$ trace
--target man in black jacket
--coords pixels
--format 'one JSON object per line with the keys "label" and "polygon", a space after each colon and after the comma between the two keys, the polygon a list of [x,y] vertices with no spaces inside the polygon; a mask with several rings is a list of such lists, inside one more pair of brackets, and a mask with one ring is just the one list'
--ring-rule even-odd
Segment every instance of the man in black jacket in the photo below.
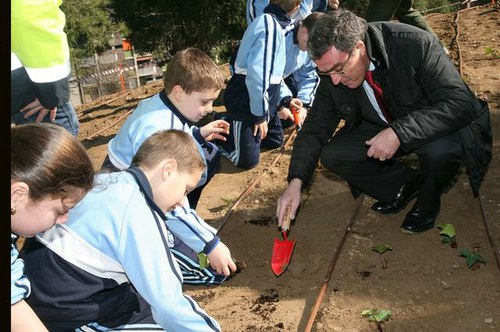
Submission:
{"label": "man in black jacket", "polygon": [[[374,211],[383,214],[398,213],[416,196],[416,201],[400,226],[404,233],[417,233],[433,228],[440,209],[441,194],[449,187],[462,165],[466,165],[471,186],[476,197],[491,159],[492,140],[488,106],[471,92],[452,63],[446,55],[435,36],[425,31],[405,24],[386,22],[369,23],[346,10],[341,9],[319,19],[309,35],[308,50],[317,67],[321,80],[314,103],[295,141],[288,176],[289,185],[278,201],[277,215],[280,225],[287,206],[291,205],[291,217],[294,218],[300,199],[301,189],[309,184],[319,159],[328,170],[346,179],[355,198],[362,192],[378,200],[372,207]],[[399,158],[414,152],[418,156],[419,167],[413,168]],[[334,135],[340,123],[345,125]]]}

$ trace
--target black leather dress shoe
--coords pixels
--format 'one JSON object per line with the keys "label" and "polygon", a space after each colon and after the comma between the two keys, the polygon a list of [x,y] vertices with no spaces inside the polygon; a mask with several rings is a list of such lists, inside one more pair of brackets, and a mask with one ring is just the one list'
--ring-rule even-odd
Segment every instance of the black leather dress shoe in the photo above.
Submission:
{"label": "black leather dress shoe", "polygon": [[400,227],[400,230],[404,233],[409,234],[413,234],[422,232],[434,228],[435,221],[439,212],[439,208],[440,204],[438,203],[436,207],[432,208],[431,211],[426,214],[422,213],[420,208],[414,206],[408,213]]}
{"label": "black leather dress shoe", "polygon": [[390,203],[384,203],[379,201],[372,205],[371,209],[376,212],[382,214],[388,214],[397,213],[404,209],[411,200],[416,197],[424,179],[423,175],[419,175],[413,181],[409,182],[402,186],[397,194]]}

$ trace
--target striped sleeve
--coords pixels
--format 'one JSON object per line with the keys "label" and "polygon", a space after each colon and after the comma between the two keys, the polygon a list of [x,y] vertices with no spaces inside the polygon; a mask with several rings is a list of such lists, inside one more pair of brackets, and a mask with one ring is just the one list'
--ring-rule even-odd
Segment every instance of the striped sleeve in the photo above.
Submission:
{"label": "striped sleeve", "polygon": [[[24,299],[30,295],[31,289],[30,283],[28,279],[24,274],[24,262],[19,256],[18,250],[16,249],[15,244],[11,243],[11,305],[16,303]],[[15,235],[11,234],[11,240],[17,239]]]}
{"label": "striped sleeve", "polygon": [[268,90],[272,84],[280,84],[282,77],[282,72],[276,75],[277,71],[275,67],[279,61],[283,67],[285,62],[284,45],[284,38],[282,30],[277,21],[271,15],[265,14],[258,18],[254,23],[253,34],[249,35],[250,41],[244,41],[248,49],[246,56],[248,60],[246,83],[250,98],[250,108],[253,115],[257,117],[267,116],[270,98]]}
{"label": "striped sleeve", "polygon": [[194,210],[189,207],[189,203],[185,199],[185,204],[181,207],[176,208],[167,214],[167,228],[193,250],[198,253],[203,252],[206,250],[210,251],[211,248],[207,248],[207,246],[211,246],[216,238],[216,229],[206,223]]}

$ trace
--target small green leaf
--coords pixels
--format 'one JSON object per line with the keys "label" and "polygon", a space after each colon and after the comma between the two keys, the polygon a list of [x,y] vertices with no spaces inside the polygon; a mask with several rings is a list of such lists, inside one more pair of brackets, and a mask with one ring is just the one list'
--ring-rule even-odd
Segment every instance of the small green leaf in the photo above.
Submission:
{"label": "small green leaf", "polygon": [[475,261],[476,263],[476,257],[475,259],[474,255],[468,255],[470,256],[466,256],[466,261],[469,269],[474,266]]}
{"label": "small green leaf", "polygon": [[440,234],[448,236],[450,238],[452,238],[456,236],[456,233],[455,228],[453,224],[440,224],[436,226],[441,230]]}
{"label": "small green leaf", "polygon": [[380,309],[379,311],[378,309],[374,316],[377,322],[383,322],[390,318],[391,314],[391,312],[390,310]]}
{"label": "small green leaf", "polygon": [[366,309],[362,311],[361,314],[361,315],[366,317],[367,316],[372,316],[373,314],[373,310],[371,309]]}
{"label": "small green leaf", "polygon": [[375,321],[381,323],[382,323],[387,320],[391,317],[391,312],[390,310],[382,309],[366,309],[361,312],[362,316],[366,317],[371,321]]}
{"label": "small green leaf", "polygon": [[371,250],[380,253],[378,254],[382,254],[389,250],[392,250],[392,247],[388,244],[380,244],[382,245],[375,246],[371,248]]}
{"label": "small green leaf", "polygon": [[208,257],[203,253],[198,253],[197,256],[199,261],[199,265],[201,269],[207,268],[209,264]]}
{"label": "small green leaf", "polygon": [[459,256],[464,257],[470,256],[472,253],[473,252],[469,249],[462,249],[459,254]]}
{"label": "small green leaf", "polygon": [[223,202],[224,202],[225,206],[229,206],[233,204],[235,201],[235,199],[233,198],[220,197]]}
{"label": "small green leaf", "polygon": [[460,252],[459,256],[464,257],[466,258],[466,262],[469,269],[479,267],[479,263],[486,264],[487,260],[481,255],[468,249],[464,249]]}

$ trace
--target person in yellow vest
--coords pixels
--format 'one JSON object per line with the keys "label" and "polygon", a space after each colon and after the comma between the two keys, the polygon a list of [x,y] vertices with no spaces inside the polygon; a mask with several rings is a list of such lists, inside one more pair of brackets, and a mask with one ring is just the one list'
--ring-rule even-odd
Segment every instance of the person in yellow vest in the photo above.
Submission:
{"label": "person in yellow vest", "polygon": [[59,8],[63,0],[41,0],[37,1],[19,0],[11,0],[11,124],[20,124],[28,122],[53,122],[64,127],[74,136],[78,135],[79,125],[75,111],[70,104],[69,80],[71,71],[68,41],[64,31],[65,23],[65,15]]}

